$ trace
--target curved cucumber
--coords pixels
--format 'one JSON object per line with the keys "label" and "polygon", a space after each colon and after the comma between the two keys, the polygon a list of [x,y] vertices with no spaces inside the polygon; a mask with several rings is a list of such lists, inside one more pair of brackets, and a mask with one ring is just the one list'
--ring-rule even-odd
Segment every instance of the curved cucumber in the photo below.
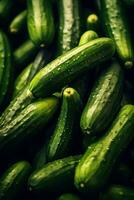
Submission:
{"label": "curved cucumber", "polygon": [[75,184],[77,188],[81,191],[86,192],[99,189],[103,187],[106,183],[111,173],[113,167],[116,161],[120,155],[121,153],[128,145],[134,137],[133,131],[134,125],[134,106],[132,105],[127,105],[122,108],[113,123],[111,127],[105,135],[100,139],[91,144],[88,148],[77,167],[76,166],[75,177]]}
{"label": "curved cucumber", "polygon": [[127,187],[120,185],[112,185],[107,189],[106,193],[105,193],[101,196],[100,200],[108,200],[106,199],[113,200],[133,200],[134,198],[134,189],[132,188]]}
{"label": "curved cucumber", "polygon": [[131,68],[133,64],[134,58],[134,52],[132,43],[129,29],[127,19],[127,15],[126,17],[123,8],[122,1],[114,0],[101,0],[101,10],[103,22],[105,26],[104,28],[105,28],[107,35],[113,39],[114,39],[119,57],[122,59],[126,68]]}
{"label": "curved cucumber", "polygon": [[81,33],[80,13],[80,1],[78,0],[67,0],[69,1],[63,0],[59,0],[57,3],[58,8],[59,20],[58,40],[57,45],[57,54],[60,55],[73,48],[77,46],[78,44]]}
{"label": "curved cucumber", "polygon": [[99,38],[80,46],[73,49],[60,56],[56,59],[48,64],[45,68],[41,69],[37,74],[32,80],[29,88],[35,97],[45,96],[51,94],[59,89],[63,86],[70,82],[75,78],[79,76],[80,74],[85,72],[102,62],[110,58],[113,54],[115,50],[113,41],[111,39],[107,38]]}
{"label": "curved cucumber", "polygon": [[65,191],[73,187],[74,172],[75,168],[79,161],[81,156],[71,156],[63,159],[56,160],[45,165],[41,168],[33,172],[28,181],[29,190],[35,192],[45,191],[50,192],[60,191],[59,192]]}
{"label": "curved cucumber", "polygon": [[11,51],[8,39],[4,32],[0,31],[0,104],[2,103],[4,99],[8,89],[11,76],[11,69],[12,71],[11,64],[12,64],[11,61]]}
{"label": "curved cucumber", "polygon": [[27,20],[28,30],[30,38],[36,45],[40,45],[42,46],[50,44],[52,42],[54,35],[54,22],[52,10],[51,5],[51,1],[47,0],[37,0],[39,1],[32,0],[28,0],[27,3],[28,12],[27,15]]}
{"label": "curved cucumber", "polygon": [[94,31],[91,30],[84,32],[81,37],[79,42],[79,46],[87,43],[88,42],[98,38],[98,34]]}
{"label": "curved cucumber", "polygon": [[115,60],[114,62],[112,62],[111,66],[104,71],[102,73],[96,82],[92,90],[84,109],[81,118],[80,125],[83,133],[86,134],[90,135],[104,131],[107,128],[114,118],[120,106],[121,99],[123,90],[123,71],[120,66]]}
{"label": "curved cucumber", "polygon": [[19,161],[11,166],[11,167],[7,169],[0,179],[0,199],[3,200],[13,200],[19,196],[21,191],[25,189],[24,188],[26,189],[26,185],[28,177],[31,171],[31,167],[29,163],[25,161]]}
{"label": "curved cucumber", "polygon": [[11,22],[9,28],[10,32],[14,34],[15,34],[21,31],[25,24],[26,24],[27,10],[25,10],[21,12],[16,16],[15,17]]}
{"label": "curved cucumber", "polygon": [[63,194],[59,197],[58,196],[57,200],[80,200],[80,197],[72,193],[67,193]]}
{"label": "curved cucumber", "polygon": [[9,149],[13,147],[14,149],[16,145],[17,145],[30,137],[31,137],[37,133],[39,128],[46,125],[48,121],[52,118],[58,107],[59,102],[58,98],[54,97],[50,97],[45,99],[39,100],[29,105],[25,108],[16,116],[15,116],[9,124],[5,124],[1,129],[0,127],[0,149],[3,149],[3,151],[6,151],[7,147]]}
{"label": "curved cucumber", "polygon": [[54,131],[48,144],[47,155],[47,159],[50,161],[65,157],[66,155],[67,157],[72,149],[72,146],[75,132],[77,132],[76,127],[76,122],[78,122],[81,108],[81,102],[79,94],[72,88],[66,88],[63,92],[63,98],[62,102],[61,111],[57,122],[56,127]]}

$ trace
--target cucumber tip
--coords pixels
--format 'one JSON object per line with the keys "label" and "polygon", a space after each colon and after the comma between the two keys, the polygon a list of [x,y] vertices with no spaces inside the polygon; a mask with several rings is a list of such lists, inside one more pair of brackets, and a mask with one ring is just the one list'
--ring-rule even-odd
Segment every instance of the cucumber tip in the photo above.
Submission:
{"label": "cucumber tip", "polygon": [[133,62],[131,61],[126,61],[124,64],[126,69],[131,69],[133,66]]}

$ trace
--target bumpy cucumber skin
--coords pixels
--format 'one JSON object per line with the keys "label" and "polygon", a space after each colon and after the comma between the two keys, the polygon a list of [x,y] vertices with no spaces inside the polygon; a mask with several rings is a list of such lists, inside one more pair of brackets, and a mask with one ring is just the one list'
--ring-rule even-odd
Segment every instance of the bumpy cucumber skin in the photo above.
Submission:
{"label": "bumpy cucumber skin", "polygon": [[63,159],[56,160],[45,165],[41,168],[33,172],[28,181],[29,190],[30,190],[34,192],[46,191],[49,192],[61,191],[65,191],[70,188],[72,188],[73,184],[74,174],[75,168],[79,161],[81,157],[82,156],[71,156]]}
{"label": "bumpy cucumber skin", "polygon": [[66,156],[68,156],[72,149],[72,146],[74,138],[74,134],[77,130],[76,129],[76,123],[78,122],[81,108],[81,102],[80,97],[76,90],[75,90],[72,88],[66,88],[63,92],[63,98],[62,102],[61,111],[57,122],[56,127],[54,131],[48,144],[47,155],[47,159],[50,161],[65,157]]}
{"label": "bumpy cucumber skin", "polygon": [[20,74],[17,78],[15,82],[13,95],[13,99],[16,95],[17,96],[18,93],[26,86],[28,77],[29,77],[29,74],[31,70],[32,66],[33,63],[30,63]]}
{"label": "bumpy cucumber skin", "polygon": [[11,55],[12,57],[11,52],[11,51],[8,39],[4,32],[0,31],[0,104],[2,103],[4,99],[7,92],[11,76],[12,69],[11,64],[12,66]]}
{"label": "bumpy cucumber skin", "polygon": [[59,30],[58,34],[57,51],[57,55],[60,55],[73,48],[77,46],[78,44],[81,33],[80,13],[80,9],[79,7],[80,1],[78,0],[67,0],[69,1],[63,0],[59,0],[57,3],[59,15]]}
{"label": "bumpy cucumber skin", "polygon": [[15,50],[13,54],[14,55],[14,59],[15,65],[19,67],[19,65],[23,65],[29,62],[30,62],[31,58],[35,55],[38,49],[37,46],[35,46],[31,40],[28,40],[26,41],[20,46],[16,49]]}
{"label": "bumpy cucumber skin", "polygon": [[14,164],[6,171],[5,172],[0,179],[0,199],[3,200],[13,200],[18,196],[20,191],[25,187],[26,189],[26,183],[29,175],[31,171],[31,167],[29,163],[25,161],[20,161]]}
{"label": "bumpy cucumber skin", "polygon": [[56,199],[59,200],[80,200],[80,197],[74,194],[70,193],[64,193],[66,194],[62,194],[59,198]]}
{"label": "bumpy cucumber skin", "polygon": [[33,79],[30,84],[29,88],[35,97],[39,97],[44,96],[51,94],[59,89],[63,86],[70,82],[75,78],[79,76],[80,74],[85,72],[102,62],[110,58],[113,54],[115,50],[114,44],[112,40],[108,38],[100,38],[87,43],[75,48],[58,57],[58,58],[48,64],[45,68],[41,69]]}
{"label": "bumpy cucumber skin", "polygon": [[106,199],[113,200],[133,200],[134,198],[134,189],[132,188],[127,187],[120,185],[111,185],[103,195],[101,195],[100,200],[108,200]]}
{"label": "bumpy cucumber skin", "polygon": [[9,27],[10,32],[15,34],[21,31],[22,29],[22,28],[26,22],[27,12],[27,10],[25,10],[23,11],[16,16],[15,17],[11,22],[10,26]]}
{"label": "bumpy cucumber skin", "polygon": [[119,62],[113,61],[115,62],[112,62],[111,66],[104,71],[102,73],[96,82],[93,88],[83,111],[81,118],[80,124],[82,131],[85,135],[91,135],[102,132],[103,131],[107,128],[114,118],[120,106],[121,99],[123,91],[123,71],[118,63]]}
{"label": "bumpy cucumber skin", "polygon": [[120,57],[126,66],[126,68],[132,67],[134,59],[134,51],[132,45],[131,37],[130,34],[127,20],[127,16],[125,16],[123,9],[122,1],[114,0],[100,0],[101,4],[102,18],[104,25],[105,30],[108,36],[114,39],[119,57]]}
{"label": "bumpy cucumber skin", "polygon": [[129,143],[133,138],[134,137],[133,133],[134,123],[134,106],[132,105],[125,105],[120,111],[106,135],[105,134],[102,138],[90,145],[76,168],[75,175],[75,184],[77,188],[81,191],[86,192],[88,192],[92,190],[96,190],[102,188],[107,181],[113,167],[116,161],[123,150],[125,148],[126,148]]}
{"label": "bumpy cucumber skin", "polygon": [[52,42],[54,35],[54,23],[52,10],[51,5],[51,1],[41,0],[36,1],[34,0],[28,0],[27,3],[28,12],[27,15],[27,23],[28,27],[29,35],[32,41],[37,45],[48,45]]}
{"label": "bumpy cucumber skin", "polygon": [[51,97],[41,100],[39,100],[29,105],[24,109],[16,116],[12,120],[9,124],[3,125],[3,126],[0,130],[0,149],[4,149],[2,150],[5,151],[7,150],[5,149],[15,148],[15,145],[17,145],[28,138],[31,137],[36,134],[38,129],[46,124],[52,117],[56,111],[57,110],[59,101],[57,97]]}

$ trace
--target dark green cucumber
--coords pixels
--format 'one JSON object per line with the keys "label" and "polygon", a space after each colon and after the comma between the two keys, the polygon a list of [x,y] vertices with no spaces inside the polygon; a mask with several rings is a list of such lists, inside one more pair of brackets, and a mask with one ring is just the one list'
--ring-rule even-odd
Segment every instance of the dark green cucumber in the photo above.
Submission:
{"label": "dark green cucumber", "polygon": [[54,35],[54,22],[52,10],[51,5],[51,1],[47,0],[37,0],[39,1],[32,0],[28,0],[27,3],[27,7],[28,11],[27,16],[27,21],[29,36],[32,41],[37,45],[42,45],[40,46],[48,45],[52,42]]}
{"label": "dark green cucumber", "polygon": [[79,46],[87,43],[88,42],[98,38],[98,35],[95,31],[89,30],[85,32],[84,32],[81,37],[79,42]]}
{"label": "dark green cucumber", "polygon": [[14,2],[10,0],[1,0],[0,3],[0,18],[4,19],[8,19],[10,16],[10,15]]}
{"label": "dark green cucumber", "polygon": [[71,156],[63,159],[56,160],[45,165],[41,168],[33,172],[28,181],[28,186],[30,191],[37,192],[43,191],[52,192],[58,191],[59,192],[65,191],[73,187],[73,183],[74,175],[75,168],[79,161],[81,157],[82,156]]}
{"label": "dark green cucumber", "polygon": [[96,141],[90,145],[76,168],[75,175],[75,184],[79,191],[88,192],[101,189],[106,183],[111,173],[113,167],[115,163],[124,149],[125,149],[132,140],[134,137],[133,131],[134,127],[134,106],[132,105],[127,105],[122,108],[111,126],[108,131],[102,138],[97,141]]}
{"label": "dark green cucumber", "polygon": [[75,48],[67,52],[60,56],[56,59],[48,64],[45,68],[41,69],[33,79],[30,84],[29,88],[35,97],[39,97],[49,95],[56,91],[67,84],[80,75],[85,72],[102,62],[109,59],[113,54],[115,50],[113,41],[111,39],[107,38],[101,38],[88,42],[88,43]]}
{"label": "dark green cucumber", "polygon": [[79,119],[79,117],[82,105],[81,104],[81,100],[79,95],[76,90],[75,90],[72,88],[66,88],[63,92],[63,97],[61,109],[55,129],[48,144],[47,155],[47,159],[50,161],[65,157],[66,156],[70,155],[70,152],[72,152],[72,150],[74,135],[77,131],[76,127],[77,127],[76,123],[78,123]]}
{"label": "dark green cucumber", "polygon": [[59,197],[58,196],[57,200],[80,200],[80,197],[72,193],[67,193],[63,194]]}
{"label": "dark green cucumber", "polygon": [[7,147],[9,150],[10,146],[14,148],[15,148],[15,145],[19,145],[17,144],[24,141],[22,140],[26,140],[34,135],[39,132],[37,130],[43,126],[45,126],[50,119],[52,118],[58,107],[59,101],[59,99],[58,98],[53,96],[54,97],[51,97],[39,100],[33,103],[32,103],[25,108],[16,116],[14,116],[10,122],[11,123],[4,124],[2,128],[0,128],[0,149],[4,149],[6,151]]}
{"label": "dark green cucumber", "polygon": [[87,18],[87,30],[90,30],[97,31],[98,33],[99,29],[100,23],[99,25],[100,21],[99,23],[99,17],[96,15],[98,14],[93,13],[89,14],[89,16]]}
{"label": "dark green cucumber", "polygon": [[92,135],[96,133],[99,133],[103,131],[107,128],[114,118],[117,112],[120,107],[120,105],[123,89],[123,71],[120,66],[116,61],[113,61],[110,67],[106,68],[105,71],[103,71],[98,79],[95,84],[93,88],[83,111],[81,118],[80,125],[83,133],[87,135]]}
{"label": "dark green cucumber", "polygon": [[13,98],[26,86],[28,77],[29,77],[29,74],[31,70],[33,63],[31,63],[25,68],[24,69],[17,78],[14,85]]}
{"label": "dark green cucumber", "polygon": [[28,10],[25,10],[21,12],[16,16],[14,18],[11,22],[9,28],[10,32],[14,34],[19,33],[22,29],[26,23],[27,11]]}
{"label": "dark green cucumber", "polygon": [[111,200],[133,200],[134,198],[134,189],[132,188],[127,187],[120,185],[111,185],[103,195],[101,195],[100,200],[108,200],[106,199]]}
{"label": "dark green cucumber", "polygon": [[126,68],[130,68],[133,66],[134,56],[133,44],[132,43],[129,29],[127,20],[127,16],[125,16],[125,13],[123,9],[122,1],[114,0],[100,0],[101,4],[102,22],[106,31],[107,35],[113,39],[114,39],[119,57],[123,61]]}
{"label": "dark green cucumber", "polygon": [[57,3],[58,8],[59,20],[58,38],[57,47],[57,55],[60,55],[77,46],[78,44],[81,33],[81,29],[80,14],[80,1],[78,0],[67,0],[69,1],[63,0],[59,0]]}
{"label": "dark green cucumber", "polygon": [[0,104],[2,103],[4,99],[8,89],[10,81],[12,68],[11,65],[12,65],[11,60],[11,51],[8,39],[4,32],[0,31]]}
{"label": "dark green cucumber", "polygon": [[26,65],[26,63],[30,62],[35,54],[36,54],[38,50],[37,46],[35,46],[31,40],[28,40],[26,41],[20,46],[16,49],[15,48],[14,55],[14,60],[15,64],[19,66],[20,65]]}
{"label": "dark green cucumber", "polygon": [[26,185],[28,177],[31,171],[31,167],[29,163],[25,161],[19,161],[11,166],[11,167],[7,169],[0,179],[0,200],[13,200],[18,197],[19,197],[20,193],[20,192],[24,190],[24,187],[26,190]]}

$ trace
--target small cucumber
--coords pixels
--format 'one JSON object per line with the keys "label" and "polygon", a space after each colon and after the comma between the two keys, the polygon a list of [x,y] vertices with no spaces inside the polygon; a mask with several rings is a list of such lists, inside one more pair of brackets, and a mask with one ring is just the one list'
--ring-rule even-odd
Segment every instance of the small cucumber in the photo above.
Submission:
{"label": "small cucumber", "polygon": [[14,200],[14,199],[19,197],[20,193],[20,192],[24,190],[24,187],[26,190],[26,185],[28,177],[31,171],[31,167],[29,163],[25,161],[20,161],[14,164],[5,171],[5,172],[0,179],[0,200]]}
{"label": "small cucumber", "polygon": [[72,193],[67,193],[63,194],[59,197],[58,196],[57,200],[80,200],[80,197]]}
{"label": "small cucumber", "polygon": [[28,0],[27,3],[27,21],[29,36],[32,41],[37,45],[42,45],[40,46],[48,45],[52,42],[54,35],[54,22],[52,10],[51,1],[49,0],[36,0],[38,1],[32,0]]}
{"label": "small cucumber", "polygon": [[12,68],[11,64],[12,66],[11,55],[11,51],[8,39],[4,32],[0,31],[0,104],[2,103],[4,99],[8,89],[11,77]]}
{"label": "small cucumber", "polygon": [[87,43],[88,42],[98,38],[98,35],[95,31],[89,30],[85,32],[84,32],[81,37],[79,42],[79,46]]}
{"label": "small cucumber", "polygon": [[90,145],[76,168],[75,175],[75,184],[78,189],[79,190],[83,192],[88,192],[101,189],[106,183],[111,173],[113,167],[115,163],[124,149],[125,149],[132,140],[134,137],[133,131],[134,125],[134,106],[132,105],[125,105],[120,111],[113,123],[106,134],[101,138]]}
{"label": "small cucumber", "polygon": [[9,27],[10,33],[11,33],[15,34],[21,32],[22,29],[26,23],[27,11],[28,10],[25,10],[21,12],[16,16],[14,18],[11,22]]}
{"label": "small cucumber", "polygon": [[81,100],[79,95],[76,90],[75,90],[72,88],[66,88],[63,92],[63,97],[61,109],[55,129],[48,144],[47,155],[47,159],[50,161],[65,157],[66,156],[67,156],[72,152],[74,140],[74,136],[77,131],[76,127],[77,127],[78,124],[81,107]]}
{"label": "small cucumber", "polygon": [[95,133],[99,133],[103,131],[107,128],[114,118],[117,112],[120,107],[120,105],[123,89],[123,71],[120,66],[116,61],[113,61],[110,67],[106,68],[105,71],[103,71],[98,79],[95,84],[93,88],[83,111],[81,118],[80,125],[83,133],[87,135],[94,135]]}
{"label": "small cucumber", "polygon": [[23,44],[16,49],[15,48],[14,55],[14,61],[16,66],[23,65],[25,65],[32,60],[33,56],[37,53],[38,48],[35,46],[31,40],[26,40]]}
{"label": "small cucumber", "polygon": [[35,97],[39,97],[49,95],[56,91],[70,82],[81,74],[87,71],[92,68],[96,65],[104,61],[109,59],[113,54],[115,50],[113,41],[111,39],[107,38],[100,38],[89,42],[88,43],[75,48],[69,51],[58,57],[58,58],[51,62],[44,68],[39,71],[32,80],[29,88]]}
{"label": "small cucumber", "polygon": [[125,12],[122,3],[122,1],[116,0],[100,0],[101,4],[102,22],[104,25],[105,30],[108,36],[114,39],[116,46],[118,54],[120,58],[123,62],[126,68],[131,68],[133,65],[134,58],[134,54],[133,45],[131,39],[129,27],[128,28],[127,16],[125,16]]}
{"label": "small cucumber", "polygon": [[100,200],[108,200],[106,199],[111,200],[133,200],[134,198],[134,189],[132,188],[127,187],[120,185],[112,185],[107,189],[106,193],[102,194],[100,198]]}
{"label": "small cucumber", "polygon": [[56,160],[45,165],[41,168],[33,172],[31,176],[29,177],[28,184],[29,190],[35,192],[45,191],[48,192],[53,192],[57,191],[59,192],[66,191],[71,188],[73,187],[73,183],[74,175],[75,168],[79,161],[81,157],[82,156],[72,156],[62,159]]}
{"label": "small cucumber", "polygon": [[87,18],[87,30],[90,30],[97,31],[98,33],[99,29],[100,23],[99,25],[100,21],[99,23],[99,17],[96,15],[98,14],[93,13],[89,14],[89,16]]}
{"label": "small cucumber", "polygon": [[33,103],[32,103],[25,108],[16,116],[15,115],[11,122],[5,125],[5,123],[1,129],[0,127],[0,149],[4,149],[3,150],[5,153],[6,149],[14,148],[20,143],[39,132],[37,130],[46,124],[52,118],[58,107],[59,101],[59,99],[58,98],[53,96],[54,97],[51,97],[39,100]]}
{"label": "small cucumber", "polygon": [[58,32],[57,51],[57,55],[60,55],[77,46],[78,44],[81,33],[81,26],[80,17],[81,19],[80,12],[80,1],[78,0],[58,0],[57,3],[59,18],[59,27]]}

